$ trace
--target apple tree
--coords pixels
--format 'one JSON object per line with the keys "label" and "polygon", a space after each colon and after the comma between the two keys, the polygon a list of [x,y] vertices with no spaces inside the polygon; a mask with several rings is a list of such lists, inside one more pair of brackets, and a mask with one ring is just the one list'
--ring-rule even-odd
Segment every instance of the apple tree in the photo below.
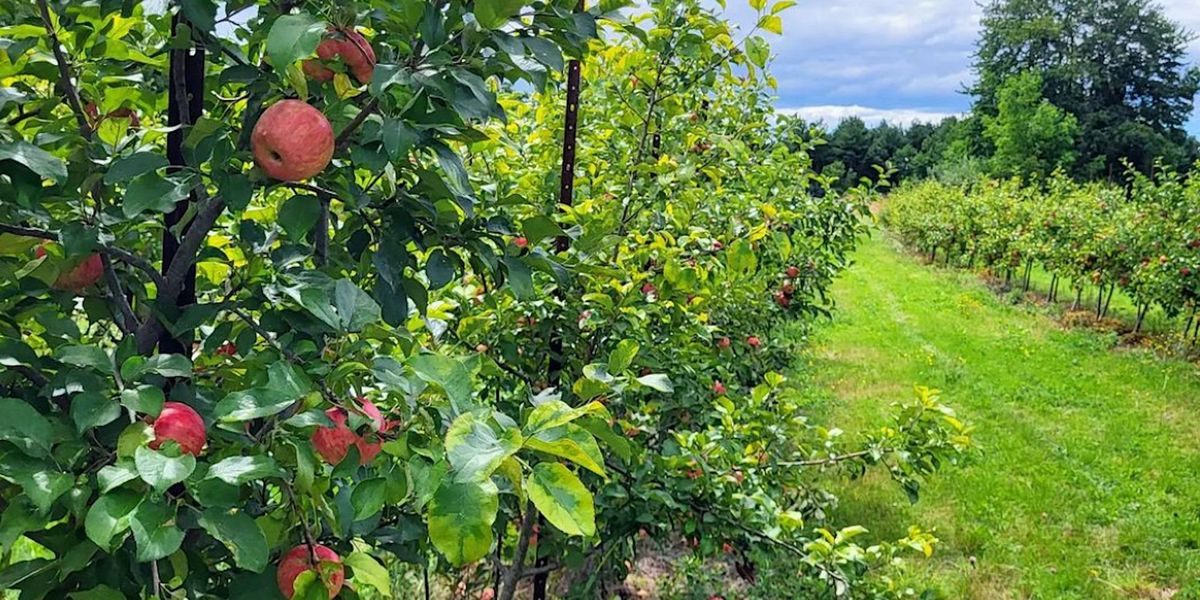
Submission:
{"label": "apple tree", "polygon": [[821,472],[883,466],[915,497],[920,480],[970,446],[969,429],[928,390],[897,406],[893,423],[851,441],[807,421],[799,385],[782,377],[812,321],[830,309],[826,292],[862,231],[869,190],[841,197],[774,128],[768,42],[790,2],[752,2],[758,26],[742,34],[697,0],[657,0],[632,19],[620,2],[465,0],[0,0],[0,564],[0,587],[36,598],[382,598],[403,596],[408,575],[458,580],[458,589],[508,599],[530,578],[535,597],[545,597],[550,577],[580,596],[610,588],[641,534],[681,535],[701,554],[735,546],[744,562],[756,546],[785,551],[814,586],[845,595],[851,582],[904,546],[926,550],[934,540],[918,529],[899,543],[858,547],[855,528],[828,524]]}

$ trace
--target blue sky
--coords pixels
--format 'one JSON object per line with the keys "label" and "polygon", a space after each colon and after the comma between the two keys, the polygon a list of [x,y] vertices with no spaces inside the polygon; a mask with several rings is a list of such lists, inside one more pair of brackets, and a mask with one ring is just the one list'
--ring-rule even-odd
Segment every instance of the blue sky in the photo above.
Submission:
{"label": "blue sky", "polygon": [[[784,36],[771,36],[775,59],[772,70],[779,82],[779,107],[812,118],[834,123],[846,116],[858,115],[874,123],[882,119],[906,123],[915,120],[934,120],[969,110],[970,99],[959,91],[972,80],[971,55],[978,32],[980,9],[974,0],[799,0],[798,5],[784,12]],[[1200,0],[1158,0],[1169,16],[1194,31],[1200,31]],[[754,15],[745,0],[729,0],[727,14],[745,29],[753,25]],[[1192,59],[1200,63],[1200,40],[1192,45]],[[1191,132],[1200,134],[1200,120],[1193,119]]]}

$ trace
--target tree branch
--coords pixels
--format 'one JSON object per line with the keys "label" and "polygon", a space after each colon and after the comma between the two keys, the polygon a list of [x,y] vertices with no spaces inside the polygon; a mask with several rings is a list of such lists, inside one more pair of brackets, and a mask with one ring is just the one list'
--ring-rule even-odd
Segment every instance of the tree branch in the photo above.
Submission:
{"label": "tree branch", "polygon": [[[147,274],[160,290],[165,284],[161,274],[153,265],[144,259],[128,251],[111,245],[99,244],[96,249],[104,255],[138,269]],[[39,229],[0,223],[0,233],[6,233],[26,237],[59,241],[61,236],[55,232]]]}
{"label": "tree branch", "polygon": [[114,304],[116,304],[121,314],[120,328],[127,334],[133,333],[140,325],[121,286],[108,255],[101,254],[104,274],[109,293]]}
{"label": "tree branch", "polygon": [[525,559],[528,549],[533,527],[537,520],[538,513],[536,508],[530,500],[526,505],[517,546],[512,565],[507,569],[503,581],[502,588],[499,592],[498,600],[512,600],[514,596],[518,583],[522,577]]}
{"label": "tree branch", "polygon": [[[155,301],[160,304],[173,305],[183,290],[184,280],[190,269],[196,262],[201,246],[225,208],[225,203],[222,198],[216,197],[205,202],[197,212],[180,243],[174,259],[164,277],[165,281]],[[166,330],[158,320],[152,318],[143,323],[137,331],[137,349],[140,354],[147,355],[151,354],[159,339]],[[198,196],[207,196],[199,184],[196,188]]]}
{"label": "tree branch", "polygon": [[57,66],[60,76],[60,85],[75,115],[80,131],[84,138],[90,140],[92,135],[91,127],[87,120],[78,90],[73,81],[70,64],[55,30],[51,13],[46,0],[37,0],[38,8],[47,33],[52,50],[55,56]]}
{"label": "tree branch", "polygon": [[342,131],[335,140],[335,148],[340,148],[345,145],[356,130],[378,109],[379,103],[378,99],[372,98],[360,111],[356,116]]}

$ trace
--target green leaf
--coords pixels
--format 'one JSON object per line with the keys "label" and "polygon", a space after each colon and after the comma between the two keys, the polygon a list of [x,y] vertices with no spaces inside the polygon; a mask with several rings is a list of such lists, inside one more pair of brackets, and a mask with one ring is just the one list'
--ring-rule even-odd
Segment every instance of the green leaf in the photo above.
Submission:
{"label": "green leaf", "polygon": [[765,40],[759,36],[751,36],[746,41],[746,47],[745,52],[751,63],[760,68],[764,68],[769,58],[769,47]]}
{"label": "green leaf", "polygon": [[183,14],[192,25],[206,32],[211,32],[215,27],[215,22],[217,11],[217,7],[214,0],[182,0],[181,5],[181,10]]}
{"label": "green leaf", "polygon": [[429,281],[429,289],[432,290],[440,289],[454,279],[456,273],[456,269],[454,263],[446,254],[443,250],[437,249],[430,254],[426,265],[426,274]]}
{"label": "green leaf", "polygon": [[71,401],[70,412],[77,429],[81,434],[92,428],[105,426],[117,419],[121,413],[121,406],[116,400],[97,392],[86,391],[74,396]]}
{"label": "green leaf", "polygon": [[766,7],[767,0],[749,0],[749,5],[756,11],[761,11]]}
{"label": "green leaf", "polygon": [[525,3],[523,0],[476,0],[474,8],[474,13],[480,26],[485,29],[494,29],[502,25],[515,16]]}
{"label": "green leaf", "polygon": [[344,564],[352,569],[352,579],[355,583],[372,587],[385,598],[392,597],[390,583],[391,579],[388,570],[373,557],[361,551],[355,551],[344,559]]}
{"label": "green leaf", "polygon": [[120,490],[101,496],[91,507],[85,519],[85,531],[89,539],[98,546],[106,551],[111,551],[116,544],[112,542],[122,540],[125,532],[130,528],[130,516],[141,500],[140,495],[128,490]]}
{"label": "green leaf", "polygon": [[162,502],[147,499],[141,502],[129,517],[129,524],[134,536],[137,547],[136,557],[139,562],[148,562],[165,558],[179,549],[185,535],[175,524],[176,517],[174,508]]}
{"label": "green leaf", "polygon": [[118,438],[117,447],[117,456],[120,458],[131,458],[135,455],[136,449],[146,444],[156,438],[153,429],[149,424],[142,421],[136,421],[124,429]]}
{"label": "green leaf", "polygon": [[385,503],[387,494],[387,481],[382,478],[373,478],[362,481],[355,485],[351,498],[351,504],[354,509],[354,517],[355,521],[363,520],[373,516],[381,511]]}
{"label": "green leaf", "polygon": [[10,398],[0,398],[0,440],[11,442],[27,454],[34,457],[45,457],[49,455],[54,437],[50,422],[35,409],[24,401]]}
{"label": "green leaf", "polygon": [[273,477],[277,478],[286,476],[283,471],[271,457],[264,455],[256,455],[252,456],[241,456],[227,458],[211,466],[206,476],[208,478],[215,478],[232,485],[239,485],[251,481]]}
{"label": "green leaf", "polygon": [[459,481],[484,480],[490,478],[503,461],[514,454],[520,449],[523,442],[521,434],[516,429],[507,429],[498,436],[487,420],[488,411],[478,411],[463,414],[453,422],[446,435],[445,447],[448,459],[454,470]]}
{"label": "green leaf", "polygon": [[614,374],[618,374],[630,368],[639,351],[640,347],[634,340],[622,340],[609,356],[608,365],[608,372]]}
{"label": "green leaf", "polygon": [[318,575],[316,570],[309,569],[303,572],[293,581],[294,594],[290,600],[329,600],[331,595],[327,587]]}
{"label": "green leaf", "polygon": [[668,376],[664,374],[651,374],[637,378],[637,380],[640,384],[665,393],[671,393],[674,391],[673,386]]}
{"label": "green leaf", "polygon": [[491,480],[464,482],[454,481],[450,478],[444,478],[429,504],[427,517],[430,539],[436,548],[454,565],[459,566],[476,561],[487,555],[493,542],[492,526],[495,520],[499,505],[498,489]]}
{"label": "green leaf", "polygon": [[277,221],[290,238],[302,240],[318,221],[321,209],[320,201],[317,197],[306,195],[295,195],[285,200],[278,212]]}
{"label": "green leaf", "polygon": [[456,408],[460,412],[470,404],[473,392],[470,374],[458,360],[440,355],[426,354],[413,357],[407,362],[417,377],[426,382],[439,386],[446,394]]}
{"label": "green leaf", "polygon": [[526,435],[531,436],[543,431],[559,427],[587,415],[596,414],[607,415],[608,413],[604,406],[598,402],[591,402],[579,408],[573,408],[560,400],[551,400],[537,406],[528,416],[524,428]]}
{"label": "green leaf", "polygon": [[412,147],[420,141],[420,131],[403,121],[393,119],[385,122],[381,132],[385,149],[393,160],[398,160],[406,156]]}
{"label": "green leaf", "polygon": [[308,271],[293,277],[295,285],[284,288],[285,292],[314,316],[338,331],[349,333],[357,332],[381,320],[381,308],[370,296],[348,279],[334,280],[320,271]]}
{"label": "green leaf", "polygon": [[168,179],[154,172],[148,172],[134,178],[127,186],[122,207],[123,214],[127,219],[131,219],[147,211],[163,213],[172,211],[178,202],[188,197],[190,190],[190,186],[186,181],[175,179]]}
{"label": "green leaf", "polygon": [[157,374],[164,377],[190,377],[192,373],[192,362],[184,356],[173,354],[161,354],[146,358],[139,356],[135,356],[128,359],[121,365],[121,377],[127,383],[135,381],[148,374]]}
{"label": "green leaf", "polygon": [[588,432],[580,427],[572,424],[562,426],[540,432],[535,436],[526,440],[525,447],[569,460],[607,479],[607,475],[603,467],[604,458],[594,437]]}
{"label": "green leaf", "polygon": [[793,0],[780,0],[771,7],[770,14],[778,14],[787,9],[797,4],[797,2]]}
{"label": "green leaf", "polygon": [[67,168],[65,162],[40,148],[24,141],[0,143],[0,161],[15,161],[41,177],[53,180],[57,183],[65,182],[68,176]]}
{"label": "green leaf", "polygon": [[765,30],[778,35],[782,35],[782,18],[776,15],[771,15],[769,16],[764,16],[761,20],[759,24]]}
{"label": "green leaf", "polygon": [[587,490],[577,476],[561,463],[540,463],[532,469],[526,487],[529,498],[550,523],[568,535],[578,535],[588,537],[595,535],[595,514],[592,494]]}
{"label": "green leaf", "polygon": [[522,230],[530,245],[535,245],[544,239],[556,237],[565,234],[557,223],[549,217],[543,215],[539,215],[526,220],[522,224]]}
{"label": "green leaf", "polygon": [[285,410],[298,400],[311,391],[312,384],[304,373],[285,361],[279,361],[268,367],[268,385],[231,393],[217,403],[214,411],[218,420],[228,422],[245,421],[277,414]]}
{"label": "green leaf", "polygon": [[135,388],[127,388],[121,392],[121,404],[133,412],[146,414],[156,418],[161,411],[165,402],[165,396],[161,388],[148,385],[141,385]]}
{"label": "green leaf", "polygon": [[107,353],[102,349],[96,346],[81,346],[62,346],[55,350],[54,354],[57,359],[64,363],[80,367],[89,368],[108,374],[113,372],[113,365]]}
{"label": "green leaf", "polygon": [[507,282],[516,297],[520,299],[528,299],[533,297],[534,293],[531,270],[528,265],[523,262],[520,257],[507,256],[503,258],[507,271],[508,277]]}
{"label": "green leaf", "polygon": [[230,513],[216,508],[209,508],[204,511],[199,520],[199,524],[214,538],[220,541],[229,549],[239,567],[255,572],[262,572],[268,564],[269,550],[267,539],[257,522],[243,512]]}
{"label": "green leaf", "polygon": [[272,65],[281,71],[296,60],[312,55],[325,34],[327,27],[326,23],[306,13],[281,16],[272,25],[267,38],[266,50]]}
{"label": "green leaf", "polygon": [[136,465],[132,461],[124,460],[113,465],[109,465],[101,468],[97,475],[99,484],[99,490],[101,494],[105,494],[130,481],[137,479],[139,476]]}
{"label": "green leaf", "polygon": [[127,182],[137,177],[168,166],[169,163],[163,154],[151,152],[138,152],[114,161],[105,174],[104,179],[105,183],[110,185]]}
{"label": "green leaf", "polygon": [[632,460],[632,449],[628,439],[614,431],[612,427],[604,420],[593,418],[580,420],[579,425],[590,433],[597,439],[602,442],[618,456],[623,462],[628,463]]}
{"label": "green leaf", "polygon": [[161,493],[166,491],[171,486],[188,478],[196,468],[196,461],[193,455],[184,453],[176,457],[142,446],[135,451],[134,460],[139,476],[147,483]]}
{"label": "green leaf", "polygon": [[13,452],[0,451],[0,479],[9,481],[20,486],[25,494],[41,513],[47,512],[56,500],[72,488],[76,482],[74,477],[43,461]]}
{"label": "green leaf", "polygon": [[71,593],[67,597],[71,600],[126,600],[126,597],[118,591],[106,585],[101,585],[85,591]]}
{"label": "green leaf", "polygon": [[56,562],[41,558],[30,560],[20,561],[0,569],[0,590],[8,591],[56,566]]}

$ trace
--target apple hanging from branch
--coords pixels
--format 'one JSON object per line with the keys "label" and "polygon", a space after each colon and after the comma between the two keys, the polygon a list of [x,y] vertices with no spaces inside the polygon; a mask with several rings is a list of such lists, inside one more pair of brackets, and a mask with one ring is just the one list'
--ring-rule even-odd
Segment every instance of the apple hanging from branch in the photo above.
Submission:
{"label": "apple hanging from branch", "polygon": [[184,452],[197,456],[201,453],[206,441],[206,431],[204,421],[196,411],[186,404],[175,402],[166,402],[158,417],[153,421],[153,428],[155,435],[155,439],[149,443],[150,448],[157,450],[168,440],[174,440]]}
{"label": "apple hanging from branch", "polygon": [[351,28],[329,28],[330,36],[319,44],[316,51],[319,60],[309,60],[304,62],[303,67],[304,73],[316,81],[327,82],[334,78],[335,72],[322,63],[340,61],[362,85],[371,82],[377,60],[374,50],[364,36]]}
{"label": "apple hanging from branch", "polygon": [[[295,594],[295,580],[304,572],[314,570],[325,585],[331,599],[337,596],[340,592],[345,580],[344,568],[340,556],[330,548],[320,544],[313,545],[311,557],[308,545],[302,544],[295,547],[282,557],[277,570],[277,584],[284,597],[290,600]],[[313,565],[314,556],[318,564]]]}
{"label": "apple hanging from branch", "polygon": [[289,99],[275,103],[263,112],[253,130],[251,137],[251,145],[255,163],[270,177],[282,181],[297,182],[311,178],[324,170],[331,160],[335,149],[335,138],[331,124],[323,113],[305,102]]}

